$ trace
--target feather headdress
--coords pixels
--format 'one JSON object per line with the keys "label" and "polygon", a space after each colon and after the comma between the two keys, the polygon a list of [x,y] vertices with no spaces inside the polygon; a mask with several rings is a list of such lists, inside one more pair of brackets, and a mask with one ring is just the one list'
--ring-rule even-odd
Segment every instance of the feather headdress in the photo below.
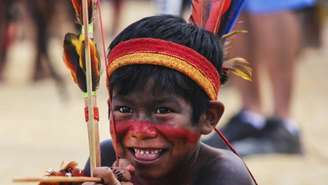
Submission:
{"label": "feather headdress", "polygon": [[[238,18],[243,4],[245,0],[193,0],[192,7],[192,14],[190,18],[191,22],[197,26],[215,34],[224,41],[234,34],[229,33],[232,29]],[[231,58],[233,59],[226,60],[223,64],[224,71],[229,73],[230,72],[242,78],[247,80],[251,80],[252,72],[248,62],[239,58]],[[235,33],[240,33],[239,31]]]}
{"label": "feather headdress", "polygon": [[216,33],[220,37],[230,32],[238,17],[242,6],[245,0],[193,0],[192,5],[192,11],[191,20],[196,26],[204,29],[213,33]]}

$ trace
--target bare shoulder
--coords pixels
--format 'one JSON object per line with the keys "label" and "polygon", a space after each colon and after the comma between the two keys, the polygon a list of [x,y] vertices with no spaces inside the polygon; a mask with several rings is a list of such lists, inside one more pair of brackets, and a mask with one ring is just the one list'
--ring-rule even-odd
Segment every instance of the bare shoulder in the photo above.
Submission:
{"label": "bare shoulder", "polygon": [[197,179],[198,183],[205,185],[236,185],[234,184],[243,185],[252,185],[253,183],[251,178],[243,161],[237,156],[233,153],[229,151],[221,149],[216,149],[203,144],[201,147],[201,152],[199,158],[201,166],[200,171],[202,172],[200,177]]}

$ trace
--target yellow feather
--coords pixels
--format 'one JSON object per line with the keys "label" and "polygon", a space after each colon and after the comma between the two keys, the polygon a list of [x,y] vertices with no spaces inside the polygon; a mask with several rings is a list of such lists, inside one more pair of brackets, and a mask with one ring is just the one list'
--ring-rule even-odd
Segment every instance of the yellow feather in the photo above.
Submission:
{"label": "yellow feather", "polygon": [[253,80],[252,79],[252,69],[250,65],[245,59],[241,58],[233,58],[228,60],[223,63],[223,68],[227,70],[235,75],[249,81]]}
{"label": "yellow feather", "polygon": [[243,33],[248,33],[248,31],[246,30],[235,30],[237,31],[233,31],[222,36],[222,39],[227,39],[235,35],[237,35]]}

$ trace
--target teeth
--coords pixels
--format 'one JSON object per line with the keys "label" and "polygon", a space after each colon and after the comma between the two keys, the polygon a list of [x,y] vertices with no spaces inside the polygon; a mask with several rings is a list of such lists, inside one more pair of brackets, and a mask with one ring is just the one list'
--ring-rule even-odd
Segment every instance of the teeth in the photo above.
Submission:
{"label": "teeth", "polygon": [[142,148],[133,148],[134,152],[134,156],[137,160],[142,161],[152,161],[157,159],[160,158],[161,152],[164,150],[162,149],[158,149]]}
{"label": "teeth", "polygon": [[137,153],[141,154],[142,155],[157,154],[158,154],[163,150],[161,149],[142,149],[134,148],[134,152]]}

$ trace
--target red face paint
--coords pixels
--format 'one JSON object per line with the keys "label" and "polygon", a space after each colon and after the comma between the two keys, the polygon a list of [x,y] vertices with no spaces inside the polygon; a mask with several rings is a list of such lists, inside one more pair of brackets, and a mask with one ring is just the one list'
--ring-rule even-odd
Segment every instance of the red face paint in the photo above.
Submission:
{"label": "red face paint", "polygon": [[167,138],[168,140],[173,139],[180,139],[185,141],[189,143],[193,143],[197,142],[200,136],[200,133],[197,133],[192,131],[185,128],[180,128],[174,127],[171,125],[163,123],[159,124],[157,124],[147,121],[142,121],[130,120],[128,121],[122,121],[116,122],[116,128],[117,136],[123,136],[128,132],[132,132],[142,138],[153,138],[157,136],[159,134]]}
{"label": "red face paint", "polygon": [[112,138],[112,143],[114,148],[116,160],[117,160],[122,156],[123,152],[123,150],[120,145],[119,139],[117,135],[117,133],[116,122],[115,122],[113,117],[111,115],[110,120],[110,134]]}

